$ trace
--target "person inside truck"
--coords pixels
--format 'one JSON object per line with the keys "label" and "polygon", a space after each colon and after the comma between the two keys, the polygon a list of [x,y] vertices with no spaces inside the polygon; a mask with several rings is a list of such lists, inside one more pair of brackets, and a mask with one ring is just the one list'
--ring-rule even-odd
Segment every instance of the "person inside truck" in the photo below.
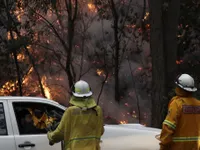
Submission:
{"label": "person inside truck", "polygon": [[21,105],[14,104],[14,110],[16,115],[16,119],[18,124],[20,134],[44,134],[48,132],[52,126],[53,125],[57,124],[63,115],[59,116],[60,113],[62,114],[63,112],[59,112],[60,111],[55,109],[55,108],[38,104],[33,105],[29,103],[23,103],[23,105],[19,104]]}
{"label": "person inside truck", "polygon": [[31,114],[34,126],[39,129],[47,131],[46,130],[47,128],[52,125],[52,123],[57,119],[52,117],[51,117],[46,114],[45,111],[43,111],[39,109],[35,108],[35,109],[28,108],[29,113]]}
{"label": "person inside truck", "polygon": [[42,131],[34,126],[33,120],[31,115],[27,109],[23,109],[22,111],[17,112],[18,115],[17,120],[21,121],[19,123],[19,128],[20,134],[29,134],[42,133],[40,132],[44,133]]}

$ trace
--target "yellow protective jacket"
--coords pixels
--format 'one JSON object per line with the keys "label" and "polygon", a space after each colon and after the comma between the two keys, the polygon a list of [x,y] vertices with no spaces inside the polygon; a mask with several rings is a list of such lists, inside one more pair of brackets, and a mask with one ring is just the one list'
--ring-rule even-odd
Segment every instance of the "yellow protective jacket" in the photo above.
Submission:
{"label": "yellow protective jacket", "polygon": [[63,140],[64,140],[64,144],[65,150],[100,150],[100,140],[101,136],[104,132],[103,122],[103,118],[102,109],[98,106],[96,104],[93,98],[91,98],[91,97],[86,100],[80,100],[80,98],[71,97],[70,104],[75,105],[68,108],[67,108],[63,116],[59,125],[55,131],[53,132],[48,132],[47,136],[50,142],[55,143],[59,142]]}
{"label": "yellow protective jacket", "polygon": [[176,88],[176,92],[177,96],[174,97],[171,101],[170,106],[169,104],[168,114],[165,119],[163,123],[162,131],[160,137],[160,150],[200,150],[200,102],[189,93],[184,91],[179,88]]}
{"label": "yellow protective jacket", "polygon": [[37,118],[34,113],[32,109],[28,108],[28,110],[30,113],[32,117],[33,122],[35,127],[39,129],[44,129],[48,127],[48,125],[50,125],[54,122],[55,118],[49,117],[47,117],[49,116],[45,113],[44,112],[41,118]]}

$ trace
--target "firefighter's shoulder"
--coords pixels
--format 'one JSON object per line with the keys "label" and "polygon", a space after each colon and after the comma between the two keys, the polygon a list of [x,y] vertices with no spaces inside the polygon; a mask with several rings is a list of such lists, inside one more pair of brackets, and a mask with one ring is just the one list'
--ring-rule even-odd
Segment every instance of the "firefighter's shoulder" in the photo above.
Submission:
{"label": "firefighter's shoulder", "polygon": [[168,105],[168,108],[172,106],[173,105],[180,105],[181,104],[183,99],[181,97],[177,96],[173,97],[170,101]]}
{"label": "firefighter's shoulder", "polygon": [[168,108],[169,108],[172,103],[176,100],[178,100],[178,98],[179,97],[175,96],[169,101]]}

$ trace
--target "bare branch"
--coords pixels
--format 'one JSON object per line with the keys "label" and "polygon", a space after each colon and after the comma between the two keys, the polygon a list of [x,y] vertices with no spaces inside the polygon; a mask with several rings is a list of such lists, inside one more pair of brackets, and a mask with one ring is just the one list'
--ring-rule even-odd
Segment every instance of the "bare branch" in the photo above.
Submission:
{"label": "bare branch", "polygon": [[53,31],[63,46],[66,52],[68,52],[68,48],[66,44],[57,31],[52,23],[48,21],[45,17],[38,13],[33,9],[29,6],[28,6],[31,10],[32,11],[37,15],[43,19],[49,26]]}

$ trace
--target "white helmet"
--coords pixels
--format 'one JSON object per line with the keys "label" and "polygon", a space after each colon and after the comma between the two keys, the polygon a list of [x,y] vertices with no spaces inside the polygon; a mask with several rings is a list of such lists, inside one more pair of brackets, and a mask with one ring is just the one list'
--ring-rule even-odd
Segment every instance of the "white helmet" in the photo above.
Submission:
{"label": "white helmet", "polygon": [[194,80],[190,75],[186,74],[182,74],[182,76],[181,74],[175,82],[178,86],[186,91],[190,92],[194,92],[198,90],[197,89],[194,85]]}
{"label": "white helmet", "polygon": [[72,92],[75,97],[88,97],[92,95],[93,93],[92,94],[91,89],[88,83],[82,80],[81,80],[77,82],[76,82],[74,86],[72,88]]}

